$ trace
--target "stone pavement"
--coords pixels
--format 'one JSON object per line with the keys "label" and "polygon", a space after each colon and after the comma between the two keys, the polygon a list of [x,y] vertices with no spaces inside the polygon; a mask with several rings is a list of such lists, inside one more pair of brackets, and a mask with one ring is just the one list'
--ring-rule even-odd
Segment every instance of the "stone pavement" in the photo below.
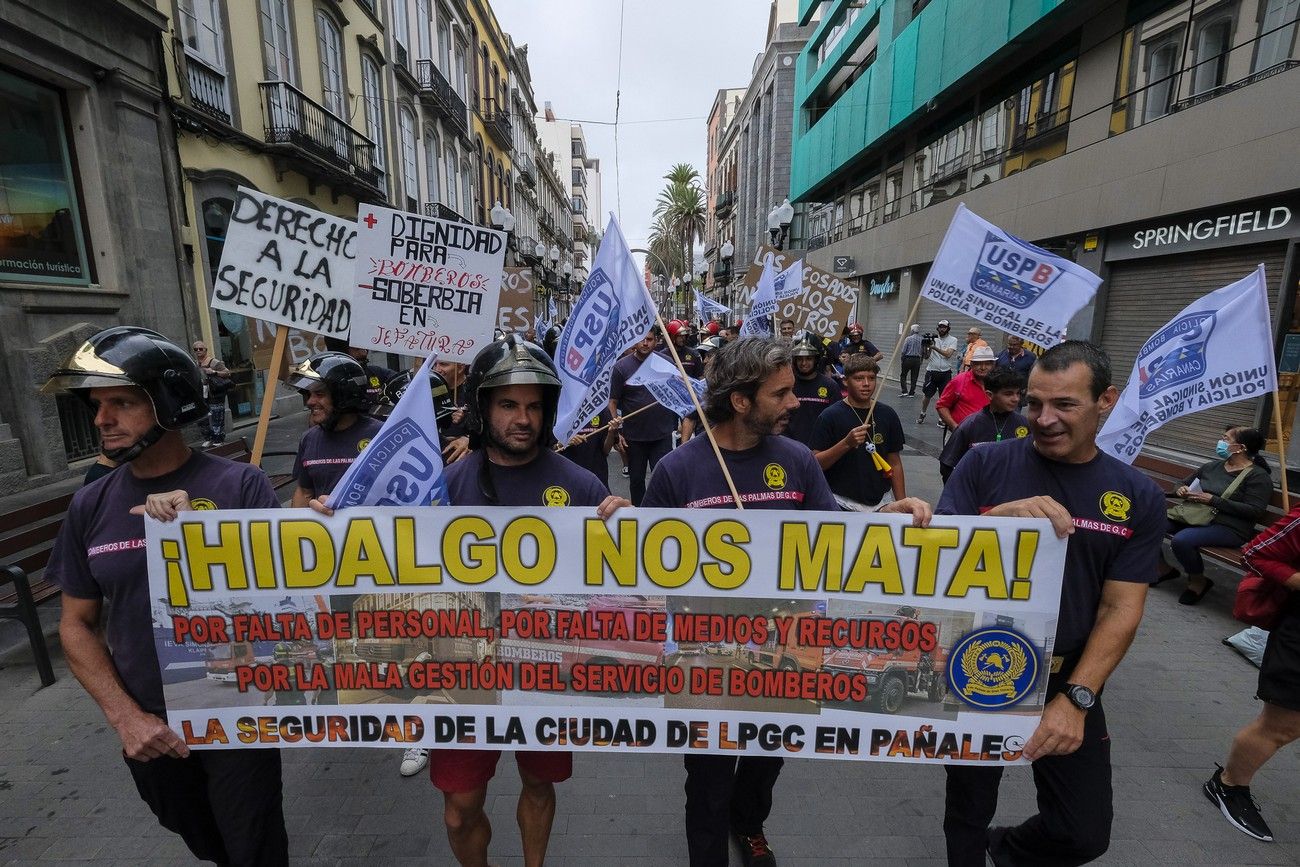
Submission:
{"label": "stone pavement", "polygon": [[[1225,753],[1231,734],[1258,712],[1253,696],[1256,669],[1219,642],[1239,627],[1229,616],[1235,576],[1225,573],[1201,607],[1177,606],[1178,589],[1166,586],[1152,591],[1141,634],[1105,694],[1114,748],[1116,824],[1110,852],[1098,863],[1144,867],[1155,864],[1263,865],[1300,863],[1300,750],[1283,750],[1256,778],[1254,790],[1280,843],[1257,843],[1229,827],[1198,789]],[[0,659],[0,864],[71,862],[132,865],[191,863],[178,839],[161,829],[135,794],[112,731],[66,668],[55,641],[57,684],[42,690],[25,646]],[[872,864],[917,866],[944,864],[941,822],[943,775],[941,768],[797,759],[785,765],[768,831],[782,867]],[[286,750],[285,804],[294,864],[452,864],[441,822],[440,799],[425,777],[400,779],[398,750]],[[549,862],[558,865],[684,865],[682,771],[679,758],[663,756],[605,757],[577,756],[575,778],[562,786]],[[935,461],[940,431],[915,426],[915,409],[892,395],[913,445],[905,454],[910,493],[937,498],[939,483]],[[514,817],[517,777],[507,757],[489,795],[497,864],[522,865]],[[997,822],[1017,822],[1035,810],[1029,769],[1012,769],[1005,777]],[[302,423],[300,417],[279,421],[272,448],[292,447]],[[614,486],[625,489],[616,458],[611,463]]]}

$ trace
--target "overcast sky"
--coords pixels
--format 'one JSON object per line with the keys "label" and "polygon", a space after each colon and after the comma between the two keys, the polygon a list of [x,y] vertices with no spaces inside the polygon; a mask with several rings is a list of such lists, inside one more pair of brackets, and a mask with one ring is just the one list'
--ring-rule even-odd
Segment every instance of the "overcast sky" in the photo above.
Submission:
{"label": "overcast sky", "polygon": [[[549,99],[556,117],[582,121],[590,156],[601,159],[603,208],[616,213],[631,246],[644,246],[652,219],[652,210],[666,172],[676,162],[689,162],[705,177],[707,173],[706,120],[717,89],[747,86],[754,59],[762,51],[770,7],[769,0],[625,0],[617,178],[613,121],[619,77],[619,0],[490,0],[501,25],[518,44],[526,44],[538,112]],[[603,231],[608,215],[590,215]]]}

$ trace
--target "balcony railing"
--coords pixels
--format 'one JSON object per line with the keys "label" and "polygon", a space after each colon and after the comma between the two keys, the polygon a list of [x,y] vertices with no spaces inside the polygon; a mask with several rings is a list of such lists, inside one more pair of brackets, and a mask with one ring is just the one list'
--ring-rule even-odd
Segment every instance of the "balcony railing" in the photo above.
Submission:
{"label": "balcony railing", "polygon": [[201,61],[187,54],[185,59],[187,88],[191,107],[227,124],[231,122],[230,107],[225,75],[211,68]]}
{"label": "balcony railing", "polygon": [[736,200],[736,193],[731,189],[720,194],[715,205],[715,212],[718,217],[725,217],[729,215],[734,208]]}
{"label": "balcony railing", "polygon": [[425,102],[435,109],[454,130],[463,138],[468,138],[468,122],[466,105],[450,83],[430,60],[418,60],[417,72],[421,90],[421,95]]}
{"label": "balcony railing", "polygon": [[517,154],[512,164],[517,170],[522,181],[529,187],[535,188],[537,182],[533,160],[531,156],[527,154]]}
{"label": "balcony railing", "polygon": [[494,108],[491,100],[485,100],[485,109],[483,115],[483,121],[490,135],[494,137],[503,150],[508,152],[513,150],[512,125],[508,113],[503,110]]}
{"label": "balcony railing", "polygon": [[424,215],[453,222],[458,222],[472,225],[471,221],[463,217],[456,211],[440,202],[429,202],[424,204]]}
{"label": "balcony railing", "polygon": [[371,187],[378,187],[379,173],[375,163],[375,145],[342,120],[285,81],[260,82],[266,142],[274,144],[288,144]]}

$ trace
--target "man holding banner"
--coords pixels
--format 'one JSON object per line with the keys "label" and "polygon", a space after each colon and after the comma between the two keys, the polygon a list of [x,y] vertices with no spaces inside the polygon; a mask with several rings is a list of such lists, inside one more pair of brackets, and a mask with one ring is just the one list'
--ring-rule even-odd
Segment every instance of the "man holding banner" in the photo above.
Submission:
{"label": "man holding banner", "polygon": [[[839,508],[822,472],[807,448],[781,435],[799,401],[795,398],[790,345],[772,338],[742,338],[719,349],[708,367],[702,405],[725,464],[718,463],[707,437],[695,437],[663,459],[642,502],[645,507],[730,509],[739,505],[730,493],[729,481],[733,482],[743,508],[835,511]],[[691,867],[727,867],[729,835],[738,838],[746,864],[761,867],[775,864],[775,857],[762,829],[771,810],[773,789],[784,761],[777,756],[686,755],[685,822]],[[911,512],[919,523],[928,523],[929,507],[920,501],[909,500],[891,504],[882,511]]]}
{"label": "man holding banner", "polygon": [[[599,517],[606,518],[630,502],[612,495],[592,474],[550,450],[561,385],[553,363],[540,348],[512,335],[485,346],[472,362],[466,383],[468,427],[472,450],[469,456],[447,468],[446,477],[450,502],[460,506],[595,507]],[[431,781],[444,793],[444,817],[452,850],[461,865],[486,865],[491,826],[484,808],[489,783],[501,754],[499,750],[433,750],[429,758]],[[572,754],[562,750],[514,752],[522,784],[517,813],[525,864],[540,865],[544,860],[556,808],[555,785],[572,775]]]}
{"label": "man holding banner", "polygon": [[162,826],[180,835],[196,858],[223,864],[288,865],[288,844],[282,809],[281,763],[279,750],[219,749],[191,752],[179,735],[167,726],[163,684],[153,634],[143,514],[166,521],[186,510],[279,508],[278,500],[265,474],[255,467],[190,450],[184,443],[182,428],[206,415],[201,368],[182,348],[143,328],[119,327],[96,333],[53,374],[43,390],[73,393],[91,406],[107,457],[127,465],[81,489],[73,499],[50,556],[46,576],[63,590],[60,638],[70,667],[121,739],[123,756],[137,789]]}
{"label": "man holding banner", "polygon": [[950,866],[985,865],[986,852],[994,864],[1080,865],[1100,857],[1108,849],[1113,814],[1109,736],[1099,694],[1125,654],[1141,620],[1147,588],[1157,564],[1165,523],[1165,500],[1159,488],[1141,473],[1099,451],[1095,442],[1101,415],[1112,408],[1119,394],[1112,384],[1109,360],[1099,348],[1083,341],[1067,341],[1048,350],[1034,367],[1028,384],[1028,415],[1034,437],[986,445],[968,454],[953,471],[936,511],[945,514],[1049,518],[1058,536],[1069,538],[1055,645],[1043,716],[1022,754],[1032,762],[1040,812],[1016,827],[988,829],[996,810],[1001,768],[948,765],[944,827]]}

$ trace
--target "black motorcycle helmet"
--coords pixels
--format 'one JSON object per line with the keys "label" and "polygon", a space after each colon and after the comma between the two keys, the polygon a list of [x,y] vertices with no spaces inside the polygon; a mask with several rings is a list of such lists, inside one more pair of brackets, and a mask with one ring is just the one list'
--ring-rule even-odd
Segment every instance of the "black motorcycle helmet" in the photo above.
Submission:
{"label": "black motorcycle helmet", "polygon": [[166,431],[179,429],[206,416],[208,411],[203,395],[203,376],[198,364],[185,350],[154,331],[135,326],[119,326],[98,332],[78,348],[50,377],[41,389],[43,393],[69,392],[90,404],[89,390],[96,387],[137,386],[147,394],[154,408],[157,423],[142,438],[128,447],[106,451],[105,456],[118,463],[129,462],[159,440]]}
{"label": "black motorcycle helmet", "polygon": [[465,421],[471,448],[480,448],[485,438],[485,410],[488,390],[509,385],[535,384],[543,386],[544,412],[540,447],[546,448],[554,443],[553,429],[557,412],[561,385],[554,363],[538,345],[523,340],[519,335],[510,334],[484,347],[471,362],[465,383],[466,407]]}
{"label": "black motorcycle helmet", "polygon": [[[399,401],[418,371],[414,369],[408,369],[395,375],[384,385],[377,415],[386,418]],[[444,377],[430,369],[429,377],[435,412],[436,420],[440,423],[455,411],[451,390]]]}
{"label": "black motorcycle helmet", "polygon": [[287,384],[301,392],[305,401],[313,385],[324,384],[333,402],[333,410],[322,424],[324,430],[333,431],[341,417],[346,414],[364,414],[372,407],[373,400],[368,373],[360,363],[347,354],[338,352],[322,352],[313,355],[290,370]]}

